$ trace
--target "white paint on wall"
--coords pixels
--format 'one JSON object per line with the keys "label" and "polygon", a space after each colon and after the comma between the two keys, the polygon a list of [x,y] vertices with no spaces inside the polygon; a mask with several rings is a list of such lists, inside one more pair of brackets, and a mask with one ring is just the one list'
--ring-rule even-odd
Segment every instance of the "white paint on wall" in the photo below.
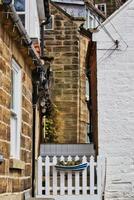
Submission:
{"label": "white paint on wall", "polygon": [[[99,143],[99,155],[105,155],[107,159],[107,169],[106,180],[105,199],[108,200],[134,200],[134,0],[130,0],[118,10],[109,18],[104,23],[99,32],[93,34],[93,40],[97,42],[97,59],[98,101],[98,121]],[[117,48],[113,40],[119,40],[119,47]]]}

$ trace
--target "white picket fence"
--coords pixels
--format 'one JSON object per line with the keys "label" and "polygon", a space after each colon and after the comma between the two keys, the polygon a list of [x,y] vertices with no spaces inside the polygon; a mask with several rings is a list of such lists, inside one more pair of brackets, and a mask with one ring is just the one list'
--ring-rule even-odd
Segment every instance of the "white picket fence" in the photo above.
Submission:
{"label": "white picket fence", "polygon": [[44,158],[42,158],[41,155],[38,159],[38,170],[37,185],[38,183],[37,190],[37,197],[46,198],[53,198],[56,200],[68,199],[69,200],[73,199],[94,200],[102,200],[102,195],[104,186],[105,168],[105,163],[104,158],[98,156],[96,161],[95,163],[94,158],[92,155],[89,159],[85,156],[82,157],[81,161],[82,163],[89,162],[89,167],[83,170],[79,171],[60,171],[56,170],[55,166],[59,160],[62,161],[68,160],[69,161],[74,160],[72,159],[78,160],[79,158],[77,155],[74,159],[70,156],[66,159],[62,156],[60,158],[55,156],[51,158],[47,156]]}

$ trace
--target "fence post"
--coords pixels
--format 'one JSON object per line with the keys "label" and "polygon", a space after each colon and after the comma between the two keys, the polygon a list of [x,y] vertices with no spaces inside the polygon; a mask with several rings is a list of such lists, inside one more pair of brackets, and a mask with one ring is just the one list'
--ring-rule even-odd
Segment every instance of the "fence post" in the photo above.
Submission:
{"label": "fence post", "polygon": [[90,158],[90,169],[89,167],[90,171],[90,194],[93,195],[94,195],[94,182],[95,178],[94,167],[94,158],[92,155]]}
{"label": "fence post", "polygon": [[57,172],[54,166],[57,164],[57,158],[55,155],[53,158],[53,175],[52,173],[53,179],[53,188],[52,189],[53,195],[57,195],[57,180],[58,176],[57,178]]}
{"label": "fence post", "polygon": [[102,193],[102,178],[101,165],[101,157],[98,156],[97,159],[97,188],[99,199],[101,199]]}
{"label": "fence post", "polygon": [[42,195],[42,158],[40,155],[38,158],[38,174],[37,178],[38,184],[38,195]]}
{"label": "fence post", "polygon": [[[87,168],[83,170],[82,173],[82,187],[83,195],[86,195],[87,193]],[[87,161],[87,157],[85,156],[84,155],[82,159],[82,163],[88,162]]]}
{"label": "fence post", "polygon": [[[65,181],[65,175],[64,171],[60,171],[60,195],[64,195],[65,189],[64,191]],[[64,161],[64,157],[62,155],[60,158],[60,161]]]}
{"label": "fence post", "polygon": [[[79,171],[76,171],[75,174],[75,194],[78,195],[79,195],[79,188],[80,184],[79,177]],[[75,158],[75,161],[79,160],[79,157],[77,155]]]}
{"label": "fence post", "polygon": [[46,156],[45,161],[45,185],[46,195],[49,195],[50,193],[50,160],[48,156]]}
{"label": "fence post", "polygon": [[[72,171],[68,171],[68,195],[72,195]],[[72,157],[70,156],[68,156],[68,161],[72,161]]]}

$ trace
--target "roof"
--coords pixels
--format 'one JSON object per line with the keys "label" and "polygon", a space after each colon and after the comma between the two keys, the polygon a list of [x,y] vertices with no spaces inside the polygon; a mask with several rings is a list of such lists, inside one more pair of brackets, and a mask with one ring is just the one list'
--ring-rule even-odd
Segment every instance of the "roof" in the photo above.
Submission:
{"label": "roof", "polygon": [[[71,20],[74,21],[79,21],[83,22],[86,20],[82,17],[74,17],[70,15],[66,12],[59,6],[55,3],[53,2],[50,3],[55,7],[66,16]],[[82,23],[79,28],[79,33],[82,35],[87,37],[91,39],[92,37],[92,32],[91,34],[90,30],[87,30],[83,27],[84,23]]]}
{"label": "roof", "polygon": [[78,21],[85,21],[85,18],[81,17],[74,17],[68,14],[68,13],[55,3],[51,1],[51,4],[55,7],[61,12],[65,15],[71,20]]}
{"label": "roof", "polygon": [[92,4],[90,0],[53,0],[52,1],[56,3],[54,4],[58,4],[73,5],[77,5],[84,6],[86,3],[86,6],[96,14],[100,16],[101,18],[106,19],[106,16],[98,9]]}

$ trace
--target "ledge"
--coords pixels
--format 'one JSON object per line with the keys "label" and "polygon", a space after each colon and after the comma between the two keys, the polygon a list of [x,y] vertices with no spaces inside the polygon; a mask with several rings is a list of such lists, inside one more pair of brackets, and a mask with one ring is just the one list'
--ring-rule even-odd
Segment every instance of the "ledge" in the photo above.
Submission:
{"label": "ledge", "polygon": [[10,169],[17,169],[24,170],[25,168],[25,162],[20,160],[14,159],[10,159]]}

